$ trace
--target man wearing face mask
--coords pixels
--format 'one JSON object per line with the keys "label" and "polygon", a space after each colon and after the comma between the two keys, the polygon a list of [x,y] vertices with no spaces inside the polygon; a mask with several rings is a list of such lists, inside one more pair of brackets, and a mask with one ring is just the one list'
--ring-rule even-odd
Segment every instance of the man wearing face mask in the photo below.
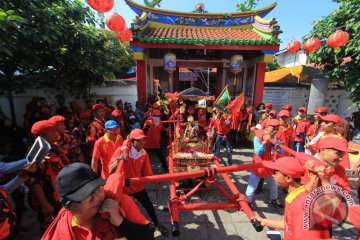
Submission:
{"label": "man wearing face mask", "polygon": [[154,116],[149,116],[147,120],[145,121],[143,129],[147,138],[147,140],[144,146],[144,147],[148,153],[153,152],[154,152],[161,162],[162,168],[164,172],[168,172],[167,164],[160,145],[161,134],[164,130],[164,127],[161,121],[161,111],[159,110],[154,110],[153,115]]}
{"label": "man wearing face mask", "polygon": [[109,177],[107,182],[92,170],[88,165],[80,163],[74,163],[61,170],[56,180],[56,189],[60,197],[60,201],[64,208],[62,208],[58,215],[42,237],[43,240],[87,240],[85,239],[100,240],[126,239],[131,240],[149,240],[154,239],[153,232],[153,228],[149,225],[149,221],[144,217],[132,199],[125,194],[122,194],[118,179],[121,178],[120,174],[115,174]]}
{"label": "man wearing face mask", "polygon": [[[133,129],[130,133],[127,139],[123,142],[123,147],[125,146],[129,148],[128,156],[126,160],[125,165],[123,170],[125,179],[139,177],[152,176],[153,174],[150,162],[149,156],[144,148],[146,136],[142,129]],[[135,186],[128,186],[124,187],[124,193],[134,197],[141,203],[147,212],[155,226],[161,233],[162,235],[167,236],[169,232],[164,225],[160,225],[154,208],[145,188],[143,185],[137,185]],[[123,153],[123,148],[118,148],[115,152],[112,158],[110,165],[111,166],[118,163],[122,159],[118,157]]]}
{"label": "man wearing face mask", "polygon": [[[277,119],[271,119],[267,122],[265,130],[255,132],[256,136],[254,138],[254,149],[255,153],[253,159],[253,163],[257,163],[267,161],[272,161],[276,160],[279,156],[279,154],[283,154],[284,150],[280,150],[267,141],[270,139],[276,140],[276,134],[279,129],[280,124]],[[253,170],[249,177],[248,182],[248,186],[246,192],[246,198],[248,203],[251,204],[253,200],[253,196],[261,178],[262,178],[266,181],[270,188],[270,202],[280,208],[284,208],[284,206],[279,202],[278,197],[278,188],[274,181],[272,177],[272,170],[268,168],[264,167],[260,167],[254,170]]]}

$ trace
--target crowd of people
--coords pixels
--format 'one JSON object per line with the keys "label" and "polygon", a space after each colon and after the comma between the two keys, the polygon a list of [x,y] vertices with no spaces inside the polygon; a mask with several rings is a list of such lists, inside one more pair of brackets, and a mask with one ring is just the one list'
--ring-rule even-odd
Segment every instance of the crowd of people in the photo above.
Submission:
{"label": "crowd of people", "polygon": [[[206,135],[211,136],[214,156],[220,157],[221,150],[225,146],[227,154],[227,166],[235,163],[232,158],[233,150],[241,145],[253,140],[254,152],[253,163],[263,163],[263,167],[259,167],[251,172],[246,189],[246,199],[252,208],[255,191],[261,191],[262,182],[266,181],[270,189],[270,203],[280,208],[285,208],[285,218],[281,220],[274,220],[258,218],[262,225],[284,230],[284,239],[297,239],[307,237],[330,238],[331,231],[320,230],[306,231],[296,224],[300,222],[300,216],[296,216],[296,208],[304,204],[304,197],[320,185],[335,184],[351,192],[345,170],[350,168],[348,141],[351,135],[351,128],[349,122],[334,114],[329,114],[326,107],[315,108],[315,118],[313,123],[306,117],[307,110],[304,106],[297,109],[297,116],[292,116],[292,106],[288,104],[283,106],[279,113],[272,109],[272,103],[261,104],[255,109],[248,98],[237,111],[230,115],[210,105],[204,107],[188,105],[185,111],[178,103],[168,115],[152,94],[144,107],[137,101],[134,111],[131,104],[118,99],[113,108],[106,99],[95,102],[90,98],[82,103],[78,100],[73,100],[66,106],[64,96],[58,95],[55,113],[43,97],[35,97],[27,104],[24,119],[23,131],[13,123],[0,110],[0,130],[2,134],[0,144],[0,197],[1,203],[0,238],[15,239],[21,220],[24,209],[24,192],[21,188],[29,189],[29,204],[37,213],[44,239],[113,239],[117,238],[132,239],[153,239],[155,229],[165,236],[169,234],[168,228],[160,224],[155,210],[144,186],[121,186],[121,179],[154,175],[149,154],[154,153],[161,163],[162,173],[168,172],[165,150],[168,143],[167,132],[172,127],[164,125],[161,120],[170,119],[179,119],[185,122],[198,122]],[[50,152],[41,165],[30,163],[24,158],[28,148],[39,135],[51,144]],[[281,145],[290,148],[299,153],[304,152],[316,159],[305,161],[294,157],[279,147]],[[278,186],[285,188],[288,193],[284,206],[278,199]],[[127,153],[123,177],[118,167],[124,152]],[[137,200],[145,209],[150,219],[145,218],[132,198]],[[350,214],[349,222],[358,223],[360,214]],[[353,174],[359,174],[360,160],[353,169]]]}

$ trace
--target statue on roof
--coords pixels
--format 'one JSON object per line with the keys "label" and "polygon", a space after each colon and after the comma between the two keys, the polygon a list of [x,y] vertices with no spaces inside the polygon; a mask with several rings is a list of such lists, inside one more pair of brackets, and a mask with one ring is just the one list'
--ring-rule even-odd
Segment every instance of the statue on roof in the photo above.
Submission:
{"label": "statue on roof", "polygon": [[195,7],[195,11],[194,9],[193,12],[200,13],[207,13],[207,10],[206,12],[205,7],[203,3],[197,3]]}
{"label": "statue on roof", "polygon": [[144,0],[144,3],[147,7],[154,8],[157,6],[160,7],[160,4],[161,0],[154,0],[150,1],[148,0]]}
{"label": "statue on roof", "polygon": [[238,11],[245,12],[250,11],[257,6],[257,1],[259,0],[247,0],[243,3],[238,3],[236,4],[237,10]]}

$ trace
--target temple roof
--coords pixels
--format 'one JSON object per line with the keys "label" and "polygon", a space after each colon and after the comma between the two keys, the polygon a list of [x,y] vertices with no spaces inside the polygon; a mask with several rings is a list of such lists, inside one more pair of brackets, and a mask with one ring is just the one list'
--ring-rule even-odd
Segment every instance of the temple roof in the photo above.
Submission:
{"label": "temple roof", "polygon": [[250,29],[237,29],[215,28],[170,28],[162,27],[156,28],[148,27],[137,36],[137,39],[142,42],[167,43],[174,43],[197,44],[230,44],[228,45],[237,44],[251,45],[256,44],[274,44],[279,41],[276,39],[262,36],[254,31]]}

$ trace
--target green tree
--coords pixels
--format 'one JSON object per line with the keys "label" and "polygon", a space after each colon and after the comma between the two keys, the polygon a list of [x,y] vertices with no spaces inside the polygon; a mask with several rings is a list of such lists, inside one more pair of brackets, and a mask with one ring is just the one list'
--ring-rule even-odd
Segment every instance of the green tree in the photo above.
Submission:
{"label": "green tree", "polygon": [[281,67],[277,61],[275,60],[271,62],[268,62],[266,65],[266,69],[267,73],[269,71],[273,71],[278,69],[281,68]]}
{"label": "green tree", "polygon": [[[47,86],[54,87],[61,93],[79,96],[86,95],[91,85],[98,85],[102,83],[105,76],[112,76],[120,73],[132,66],[132,60],[128,46],[122,47],[113,33],[99,27],[102,23],[98,22],[93,11],[80,0],[13,0],[9,1],[1,0],[0,9],[0,30],[1,34],[0,47],[0,94],[8,96],[11,104],[13,92],[21,92],[27,87],[42,87]],[[15,115],[12,111],[12,117],[14,121]]]}
{"label": "green tree", "polygon": [[[304,40],[306,40],[311,37],[316,37],[324,41],[319,49],[309,56],[310,58],[310,62],[316,63],[318,66],[322,66],[322,71],[325,76],[335,81],[340,81],[344,83],[345,89],[351,92],[351,98],[353,102],[360,106],[360,0],[335,0],[339,3],[336,10],[332,12],[327,16],[316,21],[314,26],[310,33]],[[330,48],[325,42],[326,38],[338,29],[340,29],[349,33],[351,37],[349,42],[344,46],[341,49],[339,53],[335,54],[334,49]],[[351,61],[343,62],[343,58],[351,57]]]}

